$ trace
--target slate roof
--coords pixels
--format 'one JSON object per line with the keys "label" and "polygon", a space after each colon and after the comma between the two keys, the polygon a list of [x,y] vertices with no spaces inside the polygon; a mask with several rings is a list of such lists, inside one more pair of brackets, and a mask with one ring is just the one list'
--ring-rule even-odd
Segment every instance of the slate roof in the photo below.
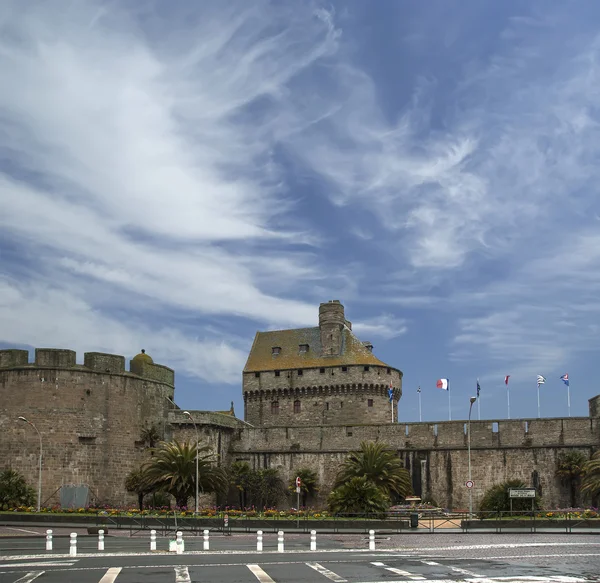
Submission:
{"label": "slate roof", "polygon": [[[262,332],[257,332],[243,373],[265,371],[349,365],[368,365],[390,367],[373,355],[348,328],[344,328],[342,335],[342,349],[340,355],[332,356],[323,356],[321,346],[319,327]],[[306,353],[299,353],[300,344],[308,344],[309,348]],[[272,347],[281,347],[281,353],[276,356],[272,354]]]}

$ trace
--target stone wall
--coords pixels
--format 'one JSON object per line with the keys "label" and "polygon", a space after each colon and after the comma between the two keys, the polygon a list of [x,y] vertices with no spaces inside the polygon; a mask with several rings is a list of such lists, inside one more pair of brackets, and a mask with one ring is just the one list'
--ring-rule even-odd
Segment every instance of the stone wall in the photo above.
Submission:
{"label": "stone wall", "polygon": [[[241,429],[232,445],[231,460],[247,460],[254,467],[279,467],[285,481],[294,476],[297,469],[308,467],[316,471],[322,486],[320,504],[324,502],[339,467],[350,450],[357,449],[361,441],[383,441],[396,450],[411,473],[415,493],[446,508],[467,508],[468,492],[465,486],[468,475],[467,427],[464,421],[433,423],[412,423],[377,425],[247,428]],[[577,450],[589,457],[594,448],[600,447],[600,420],[588,418],[471,421],[471,454],[472,476],[475,483],[474,498],[476,504],[487,488],[496,483],[512,478],[521,478],[527,485],[540,484],[546,506],[569,506],[568,491],[554,476],[558,456],[564,451]]]}
{"label": "stone wall", "polygon": [[[402,373],[393,367],[350,365],[349,366],[306,368],[298,370],[274,371],[244,373],[243,378],[245,409],[244,417],[248,423],[257,426],[298,425],[362,423],[389,423],[391,419],[391,408],[388,396],[390,381],[394,389],[394,411],[396,412],[402,392]],[[300,409],[294,408],[294,401],[300,401]],[[272,403],[278,403],[278,409]]]}
{"label": "stone wall", "polygon": [[[97,503],[125,504],[136,499],[125,493],[123,482],[128,472],[139,464],[146,455],[140,435],[144,428],[154,425],[162,435],[167,432],[167,411],[170,405],[166,397],[173,398],[173,386],[127,373],[113,373],[123,357],[90,353],[84,357],[87,363],[112,372],[99,372],[74,363],[76,354],[70,351],[37,350],[36,363],[17,366],[0,368],[0,469],[11,467],[23,472],[29,483],[37,486],[39,445],[38,435],[32,427],[17,419],[24,415],[41,432],[43,448],[42,503],[52,504],[58,501],[57,490],[64,484],[87,484]],[[16,363],[14,358],[0,350],[0,363]],[[69,368],[54,367],[51,363],[59,363]]]}

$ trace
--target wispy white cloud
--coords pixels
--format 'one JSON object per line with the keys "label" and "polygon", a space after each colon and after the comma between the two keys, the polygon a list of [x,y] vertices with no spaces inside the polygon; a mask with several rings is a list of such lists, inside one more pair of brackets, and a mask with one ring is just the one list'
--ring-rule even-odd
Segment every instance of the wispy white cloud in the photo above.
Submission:
{"label": "wispy white cloud", "polygon": [[353,332],[362,338],[368,339],[372,337],[378,337],[388,340],[402,335],[406,333],[408,329],[406,320],[394,316],[390,314],[384,314],[370,319],[365,319],[352,323]]}

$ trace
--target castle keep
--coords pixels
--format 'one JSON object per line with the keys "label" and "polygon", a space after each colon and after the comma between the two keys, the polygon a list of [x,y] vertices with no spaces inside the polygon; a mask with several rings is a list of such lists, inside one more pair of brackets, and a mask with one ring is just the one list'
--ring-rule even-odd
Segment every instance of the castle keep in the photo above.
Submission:
{"label": "castle keep", "polygon": [[[317,327],[257,333],[242,376],[245,421],[236,418],[231,411],[190,411],[204,442],[208,443],[224,465],[243,460],[255,468],[276,467],[286,481],[302,467],[317,471],[323,497],[313,503],[323,503],[340,464],[364,440],[385,442],[395,449],[411,473],[415,494],[449,508],[467,508],[467,430],[465,421],[415,423],[391,422],[390,386],[396,410],[402,395],[402,372],[375,357],[372,345],[357,338],[339,300],[320,304]],[[43,465],[42,504],[57,503],[61,485],[88,485],[94,503],[119,505],[134,504],[134,497],[124,491],[125,476],[148,457],[144,431],[152,428],[160,439],[195,440],[194,426],[174,402],[174,372],[156,363],[143,351],[132,359],[127,372],[123,356],[85,352],[82,364],[77,364],[74,351],[36,348],[33,363],[26,350],[0,350],[0,470],[10,466],[24,473],[31,484],[37,484],[39,438],[30,426],[17,420],[20,415],[35,424],[43,437]],[[590,399],[589,417],[554,419],[484,420],[471,422],[471,448],[475,506],[489,485],[517,477],[540,491],[547,507],[569,506],[569,489],[555,477],[558,457],[566,451],[580,451],[588,457],[600,446],[600,395]]]}

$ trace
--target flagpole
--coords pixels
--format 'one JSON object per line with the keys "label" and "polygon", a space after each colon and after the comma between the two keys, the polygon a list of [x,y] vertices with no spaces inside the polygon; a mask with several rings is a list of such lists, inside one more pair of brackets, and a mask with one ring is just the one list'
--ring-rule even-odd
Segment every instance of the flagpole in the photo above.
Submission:
{"label": "flagpole", "polygon": [[392,395],[391,406],[391,422],[394,423],[394,408],[393,397]]}
{"label": "flagpole", "polygon": [[418,393],[419,411],[419,421],[422,422],[422,416],[421,397],[421,393],[420,389]]}
{"label": "flagpole", "polygon": [[478,413],[478,420],[481,420],[480,406],[480,402],[479,395],[477,399]]}
{"label": "flagpole", "polygon": [[568,415],[570,418],[571,414],[571,409],[570,390],[570,385],[567,385],[568,391],[567,390],[568,400]]}
{"label": "flagpole", "polygon": [[449,379],[448,381],[448,389],[447,387],[448,393],[449,413],[449,421],[451,421],[452,420],[451,415],[451,401],[449,385]]}
{"label": "flagpole", "polygon": [[537,388],[537,396],[538,414],[538,418],[541,418],[540,401],[540,393],[539,389],[540,385],[538,381]]}
{"label": "flagpole", "polygon": [[507,385],[507,405],[508,417],[507,417],[510,421],[510,392],[508,384]]}

